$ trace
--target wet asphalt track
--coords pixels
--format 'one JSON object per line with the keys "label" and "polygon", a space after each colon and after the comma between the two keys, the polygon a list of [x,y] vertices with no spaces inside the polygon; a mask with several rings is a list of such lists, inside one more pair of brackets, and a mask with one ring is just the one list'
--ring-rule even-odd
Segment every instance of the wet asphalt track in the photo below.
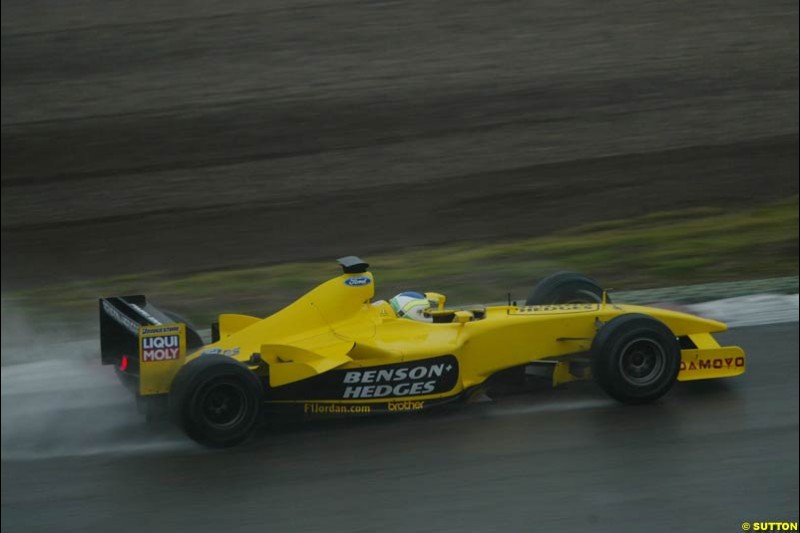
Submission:
{"label": "wet asphalt track", "polygon": [[148,428],[131,413],[132,407],[102,368],[64,377],[72,383],[50,392],[43,377],[25,378],[4,367],[3,400],[2,531],[326,531],[566,531],[579,530],[650,531],[739,531],[742,520],[798,520],[798,324],[740,328],[722,336],[725,342],[741,344],[749,353],[749,371],[744,377],[717,383],[681,384],[660,404],[639,408],[622,407],[608,400],[590,383],[432,414],[264,430],[255,442],[230,451],[214,452],[194,447],[168,428]]}

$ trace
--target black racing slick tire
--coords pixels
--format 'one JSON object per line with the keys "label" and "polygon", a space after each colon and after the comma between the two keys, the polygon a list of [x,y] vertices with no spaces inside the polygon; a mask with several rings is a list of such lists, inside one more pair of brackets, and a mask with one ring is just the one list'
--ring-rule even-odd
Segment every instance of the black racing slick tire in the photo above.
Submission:
{"label": "black racing slick tire", "polygon": [[206,446],[220,448],[234,446],[250,437],[261,417],[263,397],[263,388],[257,376],[246,366],[240,362],[220,355],[202,355],[189,363],[181,369],[173,381],[169,397],[170,416],[183,431],[195,441]]}
{"label": "black racing slick tire", "polygon": [[592,279],[582,274],[571,272],[558,272],[543,279],[533,288],[526,300],[526,305],[546,305],[580,303],[598,303],[602,301],[603,295],[603,288]]}
{"label": "black racing slick tire", "polygon": [[667,393],[675,382],[680,369],[681,353],[678,341],[669,328],[658,320],[643,314],[627,314],[616,317],[604,325],[594,339],[591,351],[591,368],[594,379],[609,396],[621,402],[629,404],[640,404],[652,402]]}

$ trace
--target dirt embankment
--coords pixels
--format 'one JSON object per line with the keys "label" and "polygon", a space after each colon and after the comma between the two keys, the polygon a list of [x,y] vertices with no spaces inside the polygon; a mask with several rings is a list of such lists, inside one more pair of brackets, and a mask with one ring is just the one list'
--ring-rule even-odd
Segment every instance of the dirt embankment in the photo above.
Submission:
{"label": "dirt embankment", "polygon": [[696,205],[738,207],[798,194],[798,11],[796,2],[699,2],[670,6],[653,3],[537,2],[469,3],[272,3],[207,3],[188,15],[163,6],[148,11],[119,5],[113,13],[93,0],[67,4],[44,0],[34,17],[29,2],[4,2],[2,20],[2,288],[149,270],[192,270],[333,256],[468,239],[504,239],[547,232],[581,223]]}

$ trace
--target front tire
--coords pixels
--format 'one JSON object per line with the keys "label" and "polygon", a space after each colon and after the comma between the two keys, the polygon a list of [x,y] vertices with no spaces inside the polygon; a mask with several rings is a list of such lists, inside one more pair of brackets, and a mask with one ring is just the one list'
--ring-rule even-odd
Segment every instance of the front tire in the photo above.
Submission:
{"label": "front tire", "polygon": [[584,275],[572,272],[559,272],[543,279],[534,287],[526,300],[526,305],[547,305],[581,303],[601,303],[603,298],[603,288],[592,279]]}
{"label": "front tire", "polygon": [[173,382],[169,400],[171,417],[192,439],[203,445],[220,448],[234,446],[249,438],[261,416],[263,396],[263,388],[257,376],[240,362],[223,356],[211,355],[202,355],[182,368]]}
{"label": "front tire", "polygon": [[595,338],[592,346],[591,369],[594,378],[607,394],[621,402],[631,404],[640,404],[654,401],[668,392],[676,380],[680,368],[681,356],[679,343],[669,328],[659,321],[643,314],[629,314],[616,317],[605,324]]}

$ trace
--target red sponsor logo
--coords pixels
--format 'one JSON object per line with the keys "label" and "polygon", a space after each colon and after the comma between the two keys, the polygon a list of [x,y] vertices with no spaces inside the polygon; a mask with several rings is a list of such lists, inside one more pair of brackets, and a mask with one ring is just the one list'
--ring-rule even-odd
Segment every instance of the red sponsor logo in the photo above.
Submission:
{"label": "red sponsor logo", "polygon": [[180,339],[178,335],[167,335],[161,336],[146,337],[142,339],[142,362],[148,362],[165,361],[178,359],[180,355]]}
{"label": "red sponsor logo", "polygon": [[681,371],[705,370],[718,369],[722,369],[741,368],[745,366],[745,358],[740,356],[739,357],[704,359],[689,362],[681,361],[680,368]]}

